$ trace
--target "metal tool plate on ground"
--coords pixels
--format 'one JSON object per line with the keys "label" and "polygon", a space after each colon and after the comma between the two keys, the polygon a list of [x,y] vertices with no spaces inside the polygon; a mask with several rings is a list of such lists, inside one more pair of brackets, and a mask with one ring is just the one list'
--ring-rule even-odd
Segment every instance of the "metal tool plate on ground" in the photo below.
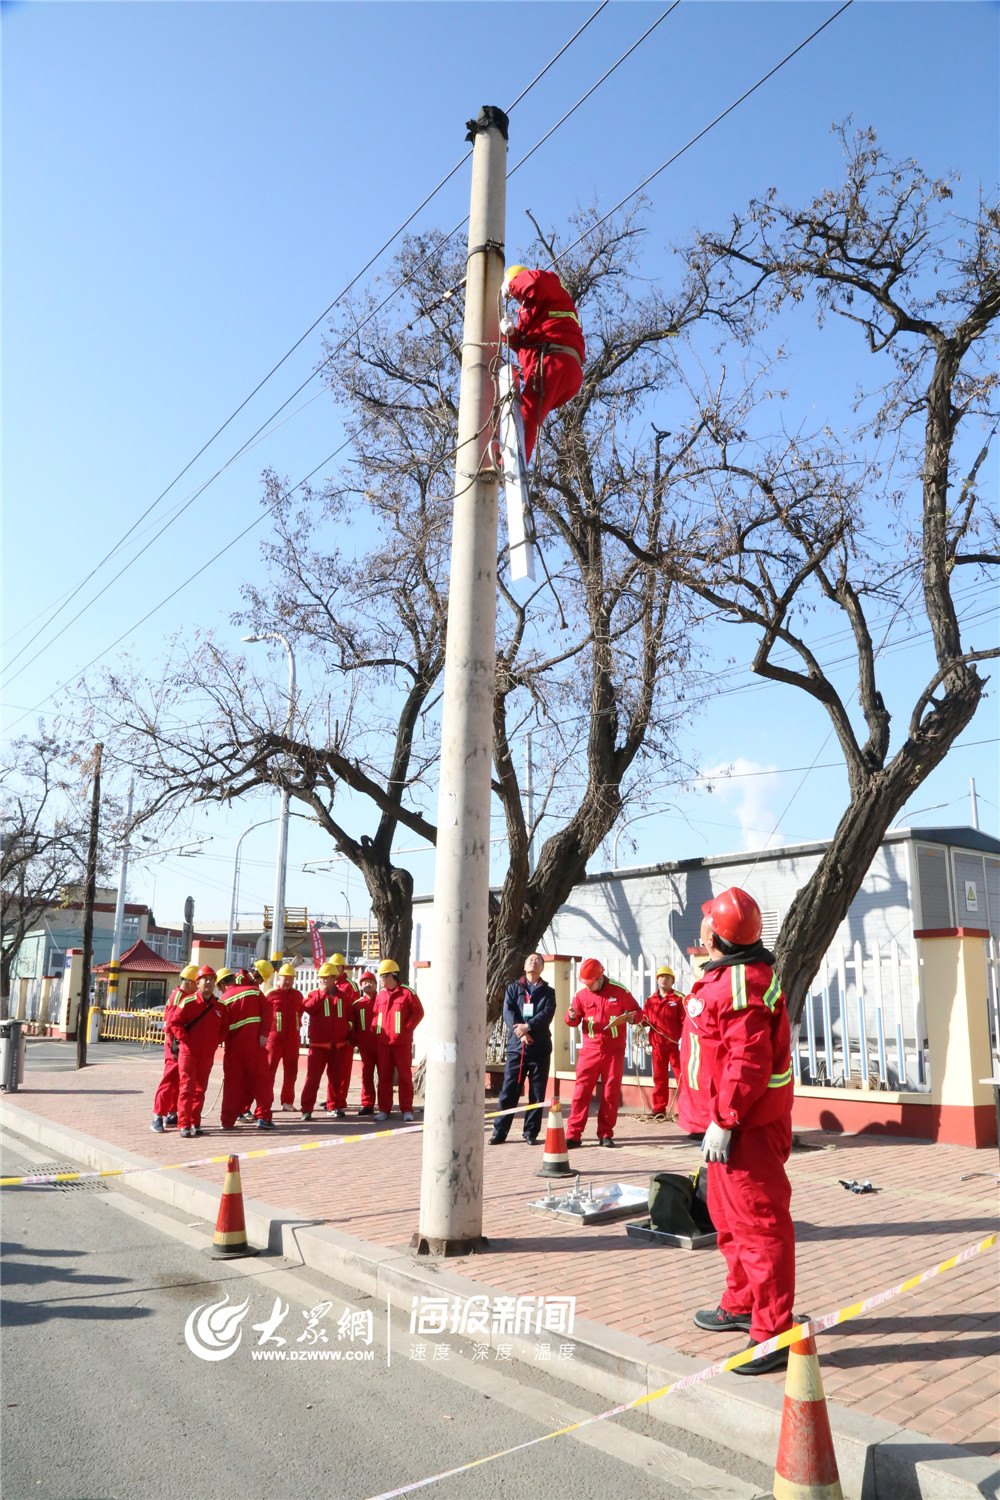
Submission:
{"label": "metal tool plate on ground", "polygon": [[688,1236],[661,1231],[653,1228],[651,1218],[647,1217],[626,1223],[626,1232],[629,1237],[646,1242],[668,1247],[681,1248],[689,1250],[709,1247],[717,1245],[717,1233],[714,1231],[693,1236]]}
{"label": "metal tool plate on ground", "polygon": [[564,1194],[552,1194],[528,1204],[529,1209],[552,1214],[586,1224],[601,1224],[629,1217],[648,1204],[648,1188],[620,1182],[594,1185],[593,1181],[582,1187],[579,1175],[571,1191]]}

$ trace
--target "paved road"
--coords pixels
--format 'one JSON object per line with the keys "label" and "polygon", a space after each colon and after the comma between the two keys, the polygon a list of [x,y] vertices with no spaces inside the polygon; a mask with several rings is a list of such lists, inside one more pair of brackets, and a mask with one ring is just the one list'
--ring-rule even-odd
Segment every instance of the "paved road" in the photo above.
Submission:
{"label": "paved road", "polygon": [[[76,1071],[76,1043],[40,1037],[26,1037],[25,1074],[33,1070],[51,1072]],[[88,1046],[88,1066],[99,1066],[102,1061],[140,1058],[149,1060],[151,1065],[162,1070],[164,1053],[162,1044],[143,1046],[137,1043],[108,1041]]]}
{"label": "paved road", "polygon": [[[471,1345],[453,1339],[448,1359],[413,1360],[407,1307],[388,1329],[386,1308],[278,1258],[215,1262],[205,1256],[212,1229],[116,1185],[3,1189],[4,1289],[2,1490],[7,1500],[308,1500],[362,1500],[562,1426],[609,1405],[522,1365],[475,1362]],[[449,1479],[423,1493],[470,1500],[572,1491],[575,1500],[746,1500],[770,1488],[760,1468],[634,1412]],[[240,1338],[231,1355],[209,1363],[190,1351],[184,1332],[193,1314],[219,1303],[236,1318]],[[45,1170],[43,1152],[6,1132],[0,1139],[0,1157],[6,1174]],[[191,1338],[210,1353],[229,1348],[220,1332],[195,1319]],[[260,1344],[276,1306],[289,1309],[267,1344]],[[301,1357],[325,1352],[342,1356],[328,1361]]]}

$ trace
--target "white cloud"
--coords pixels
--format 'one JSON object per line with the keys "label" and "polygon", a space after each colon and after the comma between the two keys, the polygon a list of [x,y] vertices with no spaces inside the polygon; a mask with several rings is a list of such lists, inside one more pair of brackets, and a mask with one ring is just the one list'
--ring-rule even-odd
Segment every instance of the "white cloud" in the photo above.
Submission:
{"label": "white cloud", "polygon": [[761,849],[767,842],[770,848],[788,841],[780,827],[775,827],[782,805],[782,780],[775,768],[742,758],[704,769],[703,775],[712,778],[712,795],[725,798],[727,807],[739,822],[743,835],[743,844],[745,849]]}

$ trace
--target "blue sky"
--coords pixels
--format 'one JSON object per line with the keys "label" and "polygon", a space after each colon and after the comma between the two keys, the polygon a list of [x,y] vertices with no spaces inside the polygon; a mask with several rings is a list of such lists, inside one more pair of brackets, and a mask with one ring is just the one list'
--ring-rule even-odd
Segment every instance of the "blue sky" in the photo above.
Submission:
{"label": "blue sky", "polygon": [[[561,3],[326,4],[4,4],[4,628],[9,658],[36,629],[22,627],[79,582],[463,152],[463,121],[487,101],[507,105],[595,8]],[[678,264],[665,250],[775,184],[785,200],[804,199],[838,178],[841,157],[829,126],[851,114],[897,155],[915,155],[930,173],[962,171],[957,208],[997,180],[997,5],[967,1],[886,4],[858,0],[821,37],[653,185],[645,273],[671,282]],[[558,227],[579,202],[610,206],[837,8],[834,4],[685,1],[509,183],[508,258],[527,231],[526,207]],[[255,517],[265,463],[297,481],[339,443],[341,422],[328,394],[319,396],[228,469],[105,595],[4,689],[7,731],[20,733],[52,705],[44,698],[122,634],[153,680],[169,633],[214,628],[230,642],[240,579],[260,570],[254,533],[190,588],[177,586]],[[718,794],[686,793],[666,818],[638,822],[619,842],[620,863],[738,848],[777,827],[789,841],[829,834],[843,790],[842,770],[813,770],[785,810],[802,774],[747,777]],[[838,761],[825,716],[774,688],[706,701],[684,743],[701,766],[800,767]],[[511,160],[515,162],[667,7],[615,0],[511,116]],[[135,873],[129,895],[155,898],[158,918],[174,921],[189,891],[203,919],[224,916],[234,837],[270,807],[258,803],[196,820],[213,838],[205,856]],[[996,749],[997,717],[991,698],[913,805],[949,804],[914,821],[967,822],[969,775],[978,778],[982,827],[998,833]],[[163,518],[233,453],[316,366],[323,328],[317,329],[153,513]],[[300,863],[329,852],[321,835],[302,822],[292,828],[288,902],[341,911],[344,877],[303,876]],[[799,356],[797,390],[842,410],[862,357],[839,334],[823,368]],[[270,898],[271,827],[246,841],[245,906]],[[469,181],[463,169],[413,226],[451,228],[465,213]],[[897,652],[892,678],[901,705],[931,670],[920,644]],[[56,624],[64,624],[110,575],[103,571]],[[431,887],[431,856],[413,860],[418,889]],[[750,647],[743,636],[717,641],[717,658]],[[363,911],[360,877],[352,874],[347,899]],[[143,626],[134,623],[165,595],[170,601]]]}

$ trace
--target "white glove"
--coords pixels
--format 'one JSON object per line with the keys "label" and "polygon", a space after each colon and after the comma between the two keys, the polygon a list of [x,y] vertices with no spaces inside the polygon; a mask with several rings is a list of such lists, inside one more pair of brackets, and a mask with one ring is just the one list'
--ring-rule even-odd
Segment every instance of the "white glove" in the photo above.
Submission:
{"label": "white glove", "polygon": [[701,1147],[702,1154],[705,1161],[723,1163],[728,1160],[731,1132],[711,1122],[706,1130]]}
{"label": "white glove", "polygon": [[505,316],[500,319],[500,333],[505,336],[515,326],[514,321],[510,318]]}

